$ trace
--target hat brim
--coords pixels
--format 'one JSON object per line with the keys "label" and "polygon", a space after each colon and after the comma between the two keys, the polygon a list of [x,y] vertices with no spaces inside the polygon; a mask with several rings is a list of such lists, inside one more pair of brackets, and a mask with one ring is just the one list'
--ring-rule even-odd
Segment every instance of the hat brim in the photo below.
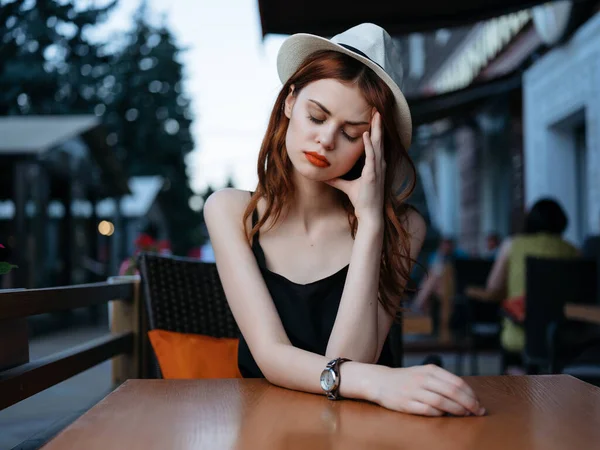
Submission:
{"label": "hat brim", "polygon": [[285,40],[279,50],[277,58],[277,67],[279,78],[284,85],[311,53],[323,50],[331,50],[345,54],[361,62],[374,71],[386,84],[392,92],[396,101],[396,121],[401,141],[405,149],[409,149],[412,138],[412,121],[408,104],[400,88],[394,81],[380,66],[369,59],[349,50],[344,47],[319,36],[303,33],[299,33],[291,36]]}

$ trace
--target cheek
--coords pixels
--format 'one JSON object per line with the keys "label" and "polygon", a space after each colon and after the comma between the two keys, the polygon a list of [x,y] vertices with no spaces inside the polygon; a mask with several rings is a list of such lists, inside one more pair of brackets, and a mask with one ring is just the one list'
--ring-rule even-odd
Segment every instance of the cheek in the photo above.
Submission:
{"label": "cheek", "polygon": [[352,144],[352,148],[348,150],[345,157],[340,161],[340,165],[344,172],[344,173],[353,168],[356,163],[360,160],[362,155],[364,154],[364,150],[362,146],[357,144]]}
{"label": "cheek", "polygon": [[296,145],[298,132],[297,127],[297,121],[292,117],[288,125],[286,133],[286,147],[289,151],[293,151]]}
{"label": "cheek", "polygon": [[296,133],[293,126],[291,122],[290,123],[286,132],[285,142],[288,153],[290,153],[294,151],[296,146],[297,139],[296,138]]}
{"label": "cheek", "polygon": [[298,117],[297,115],[292,115],[286,134],[286,147],[289,151],[293,151],[301,149],[306,141],[310,140],[313,133],[311,126],[303,122],[302,117]]}

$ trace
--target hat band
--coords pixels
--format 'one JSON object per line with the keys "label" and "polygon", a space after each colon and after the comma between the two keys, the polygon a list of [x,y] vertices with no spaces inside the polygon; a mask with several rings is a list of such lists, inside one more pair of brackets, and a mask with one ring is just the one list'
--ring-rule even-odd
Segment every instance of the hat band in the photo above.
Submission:
{"label": "hat band", "polygon": [[368,56],[363,52],[349,45],[341,43],[337,44],[353,52],[358,54],[363,57],[367,58],[367,59],[375,64],[385,71],[381,65],[374,61]]}

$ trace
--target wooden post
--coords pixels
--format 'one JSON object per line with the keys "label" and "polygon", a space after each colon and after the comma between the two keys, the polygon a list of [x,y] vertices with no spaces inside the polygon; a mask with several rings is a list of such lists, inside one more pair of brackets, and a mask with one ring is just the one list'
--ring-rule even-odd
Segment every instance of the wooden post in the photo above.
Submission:
{"label": "wooden post", "polygon": [[445,263],[443,269],[442,279],[441,283],[442,285],[440,299],[441,304],[440,307],[440,323],[439,338],[448,339],[450,335],[450,321],[452,312],[454,307],[455,285],[454,279],[455,281],[454,266],[450,263]]}
{"label": "wooden post", "polygon": [[25,318],[0,320],[0,371],[24,364],[29,363],[29,348],[27,322]]}
{"label": "wooden post", "polygon": [[32,167],[31,172],[35,180],[32,184],[32,188],[34,195],[34,203],[36,207],[35,216],[33,220],[33,226],[34,258],[31,264],[32,269],[33,287],[47,287],[51,282],[48,267],[46,260],[48,252],[48,246],[46,232],[48,225],[48,208],[50,192],[50,185],[47,168],[39,164]]}
{"label": "wooden post", "polygon": [[142,317],[143,309],[142,298],[140,294],[140,277],[135,275],[128,277],[112,277],[108,279],[108,283],[131,282],[134,284],[134,293],[132,299],[125,299],[112,301],[109,305],[109,318],[111,326],[111,331],[113,334],[131,331],[134,333],[134,341],[133,352],[128,355],[120,355],[112,359],[112,377],[114,385],[118,385],[131,378],[142,378],[142,345],[143,341],[146,336],[146,327]]}
{"label": "wooden post", "polygon": [[15,165],[13,170],[14,176],[14,196],[15,212],[13,233],[16,239],[16,242],[13,249],[14,263],[19,266],[19,269],[13,273],[13,287],[26,288],[31,287],[27,283],[30,266],[30,260],[28,260],[28,231],[26,211],[26,204],[29,197],[29,162],[20,162]]}
{"label": "wooden post", "polygon": [[[91,216],[88,220],[86,234],[88,238],[89,245],[88,252],[89,257],[96,263],[100,261],[98,247],[98,228],[97,202],[98,198],[97,193],[92,190],[91,191],[88,196],[88,200],[92,206]],[[92,278],[92,282],[96,282],[103,278],[100,274],[95,272]],[[104,274],[106,274],[105,270]]]}
{"label": "wooden post", "polygon": [[62,246],[62,250],[61,254],[62,262],[60,277],[58,284],[67,286],[72,284],[72,276],[73,260],[72,255],[74,251],[73,248],[74,234],[74,218],[72,212],[72,206],[74,198],[73,193],[73,188],[70,184],[66,186],[65,197],[62,199],[64,208],[64,215],[61,220],[60,237],[60,245]]}

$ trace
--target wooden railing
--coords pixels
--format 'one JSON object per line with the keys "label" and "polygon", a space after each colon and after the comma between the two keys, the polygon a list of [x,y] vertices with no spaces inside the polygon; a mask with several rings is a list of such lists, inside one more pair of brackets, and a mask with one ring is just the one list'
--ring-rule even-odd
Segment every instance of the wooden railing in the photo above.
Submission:
{"label": "wooden railing", "polygon": [[[129,378],[139,378],[142,374],[142,362],[144,327],[144,312],[139,293],[139,280],[111,283],[98,283],[51,288],[0,292],[0,327],[10,328],[11,324],[21,322],[27,317],[39,314],[56,312],[112,302],[111,332],[100,338],[49,356],[22,364],[0,372],[0,410],[8,407],[86,370],[108,359],[113,359],[113,383],[118,384]],[[11,341],[0,333],[0,351],[10,351]]]}

